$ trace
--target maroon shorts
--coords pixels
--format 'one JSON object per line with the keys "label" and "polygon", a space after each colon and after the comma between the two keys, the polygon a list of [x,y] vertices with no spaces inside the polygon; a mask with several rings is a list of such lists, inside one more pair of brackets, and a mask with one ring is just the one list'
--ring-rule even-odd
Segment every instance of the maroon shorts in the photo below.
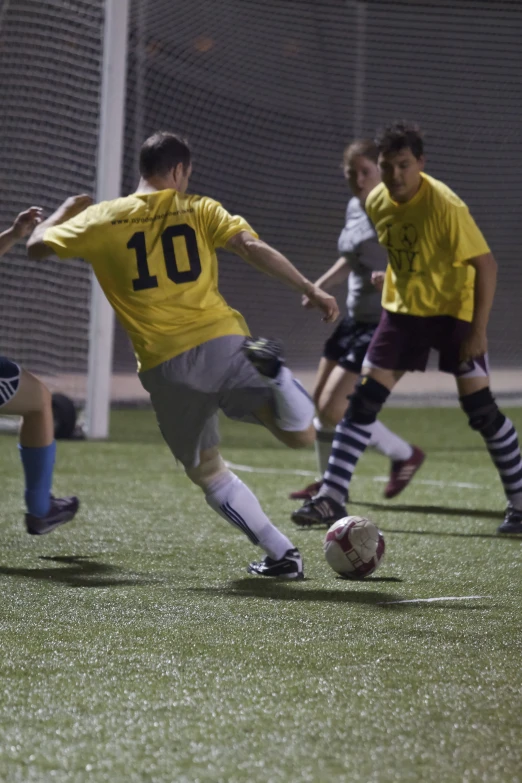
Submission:
{"label": "maroon shorts", "polygon": [[460,361],[460,348],[471,327],[471,323],[449,316],[422,317],[413,315],[393,313],[383,309],[379,324],[368,349],[365,364],[371,367],[401,371],[425,371],[431,349],[439,351],[439,370],[460,377],[487,377],[489,373],[487,354],[467,362]]}

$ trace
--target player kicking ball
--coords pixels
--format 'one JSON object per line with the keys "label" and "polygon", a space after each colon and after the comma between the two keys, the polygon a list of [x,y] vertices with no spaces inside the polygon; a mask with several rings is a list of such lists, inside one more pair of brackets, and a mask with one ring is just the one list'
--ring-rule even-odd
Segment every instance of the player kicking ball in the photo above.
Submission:
{"label": "player kicking ball", "polygon": [[225,464],[219,452],[218,410],[232,418],[262,423],[282,442],[295,449],[313,442],[313,402],[283,362],[279,345],[263,340],[252,340],[242,315],[228,306],[219,292],[216,248],[225,248],[310,299],[329,323],[339,316],[335,299],[309,282],[284,256],[260,240],[244,218],[231,215],[214,199],[186,193],[192,169],[190,149],[186,141],[173,133],[157,132],[143,144],[140,155],[140,182],[135,194],[94,205],[86,195],[68,198],[49,219],[38,225],[27,243],[30,258],[43,258],[54,252],[61,258],[82,257],[90,263],[102,288],[134,346],[140,380],[150,395],[160,430],[174,457],[182,463],[189,479],[202,489],[211,508],[267,553],[263,560],[249,564],[250,574],[298,580],[303,577],[302,557],[291,541],[270,522],[253,493]]}
{"label": "player kicking ball", "polygon": [[[338,240],[339,260],[316,281],[316,285],[326,291],[348,279],[347,313],[325,344],[324,353],[318,367],[313,396],[317,412],[314,424],[317,435],[315,444],[319,473],[323,475],[327,467],[336,427],[346,411],[348,398],[354,391],[370,341],[378,325],[381,312],[381,295],[372,283],[372,274],[387,267],[386,250],[379,245],[375,230],[364,210],[364,204],[369,193],[381,180],[377,163],[378,149],[372,140],[360,139],[354,141],[345,148],[343,158],[343,171],[353,195],[347,205],[345,225]],[[375,422],[369,444],[391,460],[390,476],[383,495],[390,500],[404,490],[423,463],[425,456],[421,449],[407,442],[379,422]],[[319,491],[322,481],[290,494],[291,499],[308,500]],[[299,512],[291,516],[298,525],[307,525],[306,517]],[[303,297],[303,305],[308,307],[308,299]]]}
{"label": "player kicking ball", "polygon": [[460,403],[471,427],[481,435],[499,474],[507,500],[505,517],[497,532],[503,534],[522,534],[522,462],[517,435],[513,424],[499,409],[491,393],[487,357],[487,327],[496,285],[496,261],[464,202],[443,183],[424,173],[423,138],[418,126],[397,121],[378,134],[379,165],[383,182],[370,193],[366,201],[366,211],[388,256],[382,299],[383,312],[367,353],[368,373],[357,385],[346,413],[337,428],[328,467],[320,491],[299,512],[308,520],[329,525],[346,514],[345,504],[352,475],[358,460],[370,441],[377,416],[395,385],[406,372],[425,371],[432,347],[439,352],[439,369],[455,376]]}
{"label": "player kicking ball", "polygon": [[[56,498],[51,494],[56,448],[51,394],[45,385],[34,376],[6,357],[0,355],[0,413],[21,416],[22,420],[19,437],[19,447],[25,478],[25,500],[27,511],[25,518],[27,533],[34,535],[42,535],[73,519],[79,507],[79,501],[77,497]],[[41,219],[42,208],[32,207],[18,215],[12,226],[0,235],[0,256],[4,255],[17,241],[30,234]]]}

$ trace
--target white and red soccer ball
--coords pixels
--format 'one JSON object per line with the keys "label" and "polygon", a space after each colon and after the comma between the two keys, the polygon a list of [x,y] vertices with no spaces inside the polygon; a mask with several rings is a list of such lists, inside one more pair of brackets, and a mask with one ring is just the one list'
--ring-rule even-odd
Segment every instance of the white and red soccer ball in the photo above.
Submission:
{"label": "white and red soccer ball", "polygon": [[356,516],[348,516],[337,521],[329,528],[324,541],[325,558],[332,569],[341,576],[348,579],[361,579],[373,573],[383,560],[385,549],[385,540],[380,530],[368,519]]}

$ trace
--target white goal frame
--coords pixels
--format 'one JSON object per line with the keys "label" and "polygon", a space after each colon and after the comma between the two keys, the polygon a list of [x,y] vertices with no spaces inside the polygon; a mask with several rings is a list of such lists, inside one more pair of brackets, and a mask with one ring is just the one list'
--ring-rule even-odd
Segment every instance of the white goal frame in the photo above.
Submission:
{"label": "white goal frame", "polygon": [[[128,26],[129,16],[129,0],[104,0],[104,17],[102,75],[95,198],[97,202],[116,198],[121,195],[121,183],[124,135]],[[106,439],[109,432],[114,325],[114,312],[91,271],[91,295],[88,370],[85,421],[85,433],[89,439]]]}

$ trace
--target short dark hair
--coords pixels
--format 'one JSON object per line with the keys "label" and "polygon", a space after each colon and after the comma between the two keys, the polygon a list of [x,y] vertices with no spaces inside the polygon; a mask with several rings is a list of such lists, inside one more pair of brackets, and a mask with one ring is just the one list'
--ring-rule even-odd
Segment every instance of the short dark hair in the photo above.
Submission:
{"label": "short dark hair", "polygon": [[396,153],[404,149],[410,149],[413,155],[418,159],[422,156],[424,151],[423,134],[419,125],[405,120],[394,121],[394,122],[387,126],[378,130],[375,140],[376,145],[380,154],[386,155]]}
{"label": "short dark hair", "polygon": [[148,138],[143,144],[140,151],[139,168],[141,176],[146,178],[157,175],[163,176],[176,167],[180,162],[185,172],[191,164],[191,153],[189,145],[186,139],[174,133],[165,131],[158,131]]}
{"label": "short dark hair", "polygon": [[343,153],[343,165],[345,166],[349,165],[355,157],[364,157],[377,163],[378,157],[378,150],[374,141],[370,139],[356,139],[346,146]]}

